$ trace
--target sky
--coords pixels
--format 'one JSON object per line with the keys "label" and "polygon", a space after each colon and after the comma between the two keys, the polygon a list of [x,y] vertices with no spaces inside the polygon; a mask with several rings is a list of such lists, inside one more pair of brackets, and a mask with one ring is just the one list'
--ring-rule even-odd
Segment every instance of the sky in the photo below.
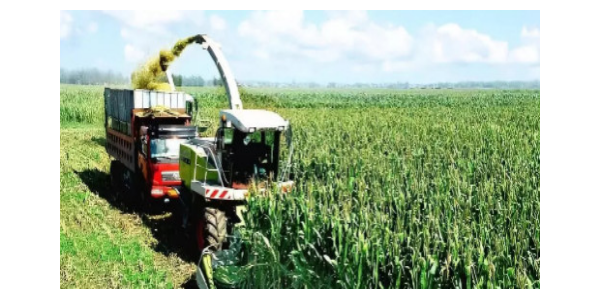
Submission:
{"label": "sky", "polygon": [[[220,44],[237,81],[371,83],[405,82],[416,83],[510,80],[540,80],[540,11],[60,11],[60,66],[67,69],[95,68],[115,71],[128,75],[161,49],[170,48],[178,39],[201,33],[207,34]],[[191,45],[170,67],[173,73],[211,78],[219,75],[207,52],[197,45]]]}

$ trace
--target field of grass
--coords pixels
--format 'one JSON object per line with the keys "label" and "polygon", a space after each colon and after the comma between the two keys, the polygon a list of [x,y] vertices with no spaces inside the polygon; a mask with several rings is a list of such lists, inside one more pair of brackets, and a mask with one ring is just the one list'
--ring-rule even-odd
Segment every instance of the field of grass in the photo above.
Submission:
{"label": "field of grass", "polygon": [[[271,109],[290,120],[294,128],[296,188],[289,196],[252,197],[246,218],[248,224],[243,233],[251,255],[246,278],[241,287],[272,288],[540,288],[540,91],[392,90],[249,90],[241,92],[245,107]],[[170,214],[155,216],[139,213],[123,204],[111,202],[108,181],[109,158],[104,149],[102,87],[61,86],[61,288],[98,287],[165,288],[192,287],[195,258],[189,256],[186,243]],[[214,120],[211,130],[215,127],[219,109],[227,107],[224,92],[216,89],[186,88],[199,102],[201,118]]]}

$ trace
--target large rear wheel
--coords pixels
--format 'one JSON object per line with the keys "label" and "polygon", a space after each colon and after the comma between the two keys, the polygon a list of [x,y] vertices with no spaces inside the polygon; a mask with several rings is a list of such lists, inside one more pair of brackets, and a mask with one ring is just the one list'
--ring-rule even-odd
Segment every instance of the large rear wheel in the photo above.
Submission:
{"label": "large rear wheel", "polygon": [[223,249],[223,245],[227,236],[227,218],[225,212],[216,208],[206,207],[205,206],[203,215],[198,222],[197,229],[197,239],[200,255],[200,259],[197,266],[196,275],[196,280],[199,288],[215,288],[213,278],[212,265],[211,261],[212,257],[210,254],[202,255],[204,249],[208,248],[212,251],[218,251]]}
{"label": "large rear wheel", "polygon": [[227,218],[225,212],[216,208],[206,207],[204,215],[205,226],[204,231],[204,237],[206,241],[205,247],[212,247],[212,250],[216,251],[222,249],[227,236]]}

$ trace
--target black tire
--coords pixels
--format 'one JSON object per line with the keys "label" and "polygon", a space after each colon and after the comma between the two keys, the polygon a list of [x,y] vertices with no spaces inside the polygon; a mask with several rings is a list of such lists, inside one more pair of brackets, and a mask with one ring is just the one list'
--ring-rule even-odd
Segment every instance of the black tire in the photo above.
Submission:
{"label": "black tire", "polygon": [[227,218],[225,212],[215,208],[206,207],[204,216],[205,218],[205,235],[206,242],[205,247],[210,246],[213,250],[217,251],[222,249],[227,236]]}
{"label": "black tire", "polygon": [[142,213],[152,213],[153,211],[152,212],[153,207],[151,201],[153,200],[146,189],[142,188],[142,184],[137,184],[136,187],[136,195],[132,196],[134,200],[133,206],[134,205],[136,210]]}
{"label": "black tire", "polygon": [[131,171],[126,168],[120,161],[112,160],[110,168],[110,180],[112,195],[112,199],[114,203],[129,211],[139,211],[143,208],[137,186],[138,185]]}
{"label": "black tire", "polygon": [[123,179],[122,175],[123,170],[123,166],[120,162],[112,160],[110,167],[110,184],[112,199],[115,203],[122,199],[124,187],[123,186]]}

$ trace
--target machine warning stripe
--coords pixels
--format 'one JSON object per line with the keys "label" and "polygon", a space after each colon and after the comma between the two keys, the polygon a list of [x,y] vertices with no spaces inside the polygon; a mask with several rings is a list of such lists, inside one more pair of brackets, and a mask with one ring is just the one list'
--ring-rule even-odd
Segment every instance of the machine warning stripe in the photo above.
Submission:
{"label": "machine warning stripe", "polygon": [[229,191],[228,190],[212,189],[205,189],[205,197],[212,198],[218,198],[223,199],[228,196]]}

